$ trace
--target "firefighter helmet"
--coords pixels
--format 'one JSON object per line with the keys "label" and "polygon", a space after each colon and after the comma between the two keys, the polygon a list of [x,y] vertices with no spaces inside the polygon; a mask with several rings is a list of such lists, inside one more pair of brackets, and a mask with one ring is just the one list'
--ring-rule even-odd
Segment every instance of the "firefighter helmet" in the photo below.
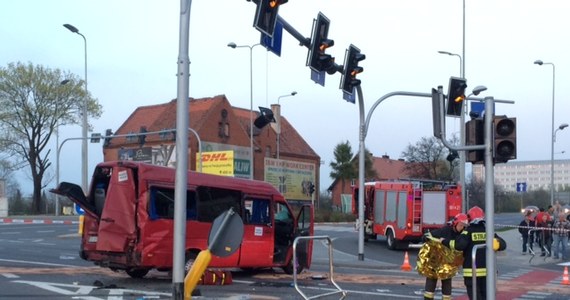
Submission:
{"label": "firefighter helmet", "polygon": [[469,222],[467,214],[459,213],[454,218],[452,222],[452,225],[455,226],[459,223],[463,223],[464,225],[468,225]]}
{"label": "firefighter helmet", "polygon": [[485,216],[484,212],[480,207],[476,206],[474,206],[468,211],[467,215],[469,219],[470,222],[481,220],[483,220]]}

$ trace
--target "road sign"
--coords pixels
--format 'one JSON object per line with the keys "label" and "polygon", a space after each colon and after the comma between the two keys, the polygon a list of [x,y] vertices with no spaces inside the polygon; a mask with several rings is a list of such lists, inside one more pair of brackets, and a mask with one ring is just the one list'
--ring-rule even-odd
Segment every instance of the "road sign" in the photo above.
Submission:
{"label": "road sign", "polygon": [[318,72],[312,69],[311,70],[311,80],[312,80],[316,83],[324,87],[325,85],[325,71],[322,71]]}
{"label": "road sign", "polygon": [[527,190],[527,183],[525,182],[517,182],[516,184],[516,188],[517,192],[522,193],[522,192],[526,192]]}
{"label": "road sign", "polygon": [[75,210],[78,215],[84,215],[85,211],[78,205],[74,203]]}
{"label": "road sign", "polygon": [[283,24],[278,20],[277,19],[274,32],[273,37],[271,37],[263,33],[261,33],[261,37],[260,41],[261,45],[262,45],[267,48],[267,50],[272,52],[278,56],[280,57],[281,55],[282,37],[283,28]]}

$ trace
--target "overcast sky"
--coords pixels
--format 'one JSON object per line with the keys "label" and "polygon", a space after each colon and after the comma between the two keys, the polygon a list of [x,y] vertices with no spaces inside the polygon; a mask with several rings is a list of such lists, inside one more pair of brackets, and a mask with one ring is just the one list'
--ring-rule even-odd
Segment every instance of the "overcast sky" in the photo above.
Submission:
{"label": "overcast sky", "polygon": [[[177,61],[179,45],[180,1],[149,0],[93,1],[54,0],[48,1],[19,0],[2,2],[0,8],[0,65],[21,61],[62,69],[84,77],[84,43],[82,38],[62,27],[66,23],[74,25],[87,39],[88,89],[103,105],[104,113],[100,119],[91,120],[96,132],[104,133],[107,127],[115,131],[137,107],[171,101],[177,94]],[[518,118],[518,160],[550,160],[553,66],[532,64],[537,58],[556,65],[555,124],[570,123],[569,85],[570,75],[570,48],[567,31],[570,26],[566,1],[494,0],[466,0],[466,21],[465,72],[470,90],[480,84],[489,89],[482,95],[517,101],[515,105],[497,104],[496,113]],[[378,98],[393,91],[430,92],[432,87],[443,86],[446,93],[449,77],[460,75],[459,57],[438,54],[439,50],[462,54],[462,0],[402,0],[398,1],[370,0],[291,0],[280,8],[279,14],[304,36],[309,37],[313,20],[320,10],[331,20],[329,36],[336,44],[328,51],[342,65],[346,48],[352,43],[367,56],[361,64],[364,68],[361,78],[366,112]],[[334,146],[348,139],[356,153],[358,146],[359,107],[343,100],[339,87],[340,74],[327,75],[325,87],[312,83],[306,62],[307,50],[285,31],[281,58],[258,46],[253,48],[253,104],[255,108],[276,103],[279,96],[298,91],[295,97],[281,98],[282,113],[321,157],[321,189],[328,187],[332,181],[329,176]],[[249,48],[231,49],[226,44],[253,45],[259,42],[259,32],[252,27],[255,5],[244,0],[194,0],[191,7],[189,55],[191,63],[190,96],[196,98],[225,94],[233,106],[250,108]],[[388,155],[397,160],[407,145],[432,134],[431,103],[428,98],[393,97],[383,102],[372,115],[366,146],[375,156]],[[81,182],[80,141],[69,141],[62,149],[61,181]],[[570,152],[570,129],[558,132],[555,146],[556,158],[568,160]],[[103,158],[100,143],[89,146],[89,173]],[[60,138],[81,137],[81,127],[77,125],[63,127]],[[25,193],[31,192],[30,178],[20,174],[19,179]],[[458,119],[448,118],[448,134],[459,131]],[[52,160],[55,166],[55,140]]]}

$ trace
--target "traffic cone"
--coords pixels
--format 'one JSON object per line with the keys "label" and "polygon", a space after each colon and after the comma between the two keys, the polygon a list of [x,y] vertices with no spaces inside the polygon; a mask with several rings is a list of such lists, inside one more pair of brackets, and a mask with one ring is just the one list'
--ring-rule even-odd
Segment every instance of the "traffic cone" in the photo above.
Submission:
{"label": "traffic cone", "polygon": [[411,271],[412,269],[412,267],[409,262],[408,252],[406,250],[405,254],[404,261],[401,267],[401,270],[406,271]]}
{"label": "traffic cone", "polygon": [[561,284],[566,285],[570,285],[570,281],[568,272],[568,268],[569,267],[565,266],[562,280]]}

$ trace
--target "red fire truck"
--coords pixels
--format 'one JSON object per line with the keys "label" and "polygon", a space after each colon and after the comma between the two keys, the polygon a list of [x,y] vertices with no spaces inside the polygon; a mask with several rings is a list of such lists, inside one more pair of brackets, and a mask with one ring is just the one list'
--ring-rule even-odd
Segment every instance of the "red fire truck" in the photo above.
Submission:
{"label": "red fire truck", "polygon": [[[364,190],[364,219],[365,241],[375,239],[379,236],[386,236],[387,246],[391,250],[408,248],[411,243],[418,243],[424,233],[430,230],[440,228],[445,225],[447,221],[462,210],[461,186],[447,184],[443,182],[427,181],[403,180],[399,181],[382,181],[365,183]],[[354,186],[352,195],[353,213],[358,215],[358,186]]]}

